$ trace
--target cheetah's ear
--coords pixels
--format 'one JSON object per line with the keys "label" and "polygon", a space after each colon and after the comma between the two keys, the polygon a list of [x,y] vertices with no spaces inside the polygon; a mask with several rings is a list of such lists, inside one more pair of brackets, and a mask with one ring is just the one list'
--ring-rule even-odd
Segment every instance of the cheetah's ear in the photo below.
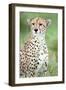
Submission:
{"label": "cheetah's ear", "polygon": [[47,19],[46,22],[47,20],[46,26],[48,27],[51,23],[51,19]]}
{"label": "cheetah's ear", "polygon": [[29,25],[31,24],[31,19],[27,19],[28,26]]}

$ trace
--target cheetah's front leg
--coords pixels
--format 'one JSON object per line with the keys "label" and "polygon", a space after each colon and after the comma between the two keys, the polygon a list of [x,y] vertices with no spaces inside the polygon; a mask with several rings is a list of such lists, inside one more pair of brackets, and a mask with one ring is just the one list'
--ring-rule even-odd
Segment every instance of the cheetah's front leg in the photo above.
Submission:
{"label": "cheetah's front leg", "polygon": [[43,75],[46,76],[47,76],[48,70],[48,56],[46,56],[44,60],[44,62],[42,66],[43,71]]}

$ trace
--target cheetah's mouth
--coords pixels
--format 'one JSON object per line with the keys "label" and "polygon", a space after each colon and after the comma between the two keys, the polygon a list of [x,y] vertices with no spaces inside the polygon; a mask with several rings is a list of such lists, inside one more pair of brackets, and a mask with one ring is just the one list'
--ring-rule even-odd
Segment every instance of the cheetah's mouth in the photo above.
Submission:
{"label": "cheetah's mouth", "polygon": [[35,32],[35,36],[36,35],[39,33]]}

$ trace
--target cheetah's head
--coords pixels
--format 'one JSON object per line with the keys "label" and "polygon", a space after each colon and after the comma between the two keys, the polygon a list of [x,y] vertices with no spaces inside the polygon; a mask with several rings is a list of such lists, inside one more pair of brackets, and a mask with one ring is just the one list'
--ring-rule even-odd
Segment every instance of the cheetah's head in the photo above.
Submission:
{"label": "cheetah's head", "polygon": [[29,25],[30,25],[32,33],[34,36],[41,35],[43,35],[47,29],[47,27],[51,24],[51,20],[50,19],[46,19],[48,20],[38,17],[32,19],[31,20],[27,20]]}

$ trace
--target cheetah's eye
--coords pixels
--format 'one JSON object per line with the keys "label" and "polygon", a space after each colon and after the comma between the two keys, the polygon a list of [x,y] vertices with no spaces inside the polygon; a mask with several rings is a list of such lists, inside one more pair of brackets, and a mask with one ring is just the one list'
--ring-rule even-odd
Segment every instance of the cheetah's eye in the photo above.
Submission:
{"label": "cheetah's eye", "polygon": [[35,23],[32,23],[32,25],[35,25]]}
{"label": "cheetah's eye", "polygon": [[40,26],[42,26],[41,22],[39,25]]}

